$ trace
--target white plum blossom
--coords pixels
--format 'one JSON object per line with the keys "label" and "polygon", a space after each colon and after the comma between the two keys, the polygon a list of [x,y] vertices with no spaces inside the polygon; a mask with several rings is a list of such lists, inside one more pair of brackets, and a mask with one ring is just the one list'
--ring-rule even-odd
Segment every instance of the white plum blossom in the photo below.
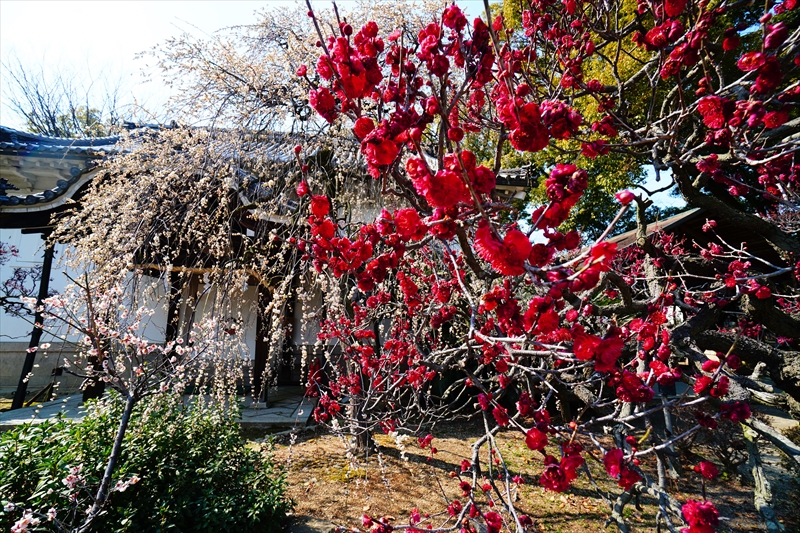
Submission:
{"label": "white plum blossom", "polygon": [[23,515],[23,517],[17,521],[11,529],[11,533],[24,533],[29,531],[29,527],[36,527],[41,523],[40,519],[34,516],[31,509],[27,509]]}

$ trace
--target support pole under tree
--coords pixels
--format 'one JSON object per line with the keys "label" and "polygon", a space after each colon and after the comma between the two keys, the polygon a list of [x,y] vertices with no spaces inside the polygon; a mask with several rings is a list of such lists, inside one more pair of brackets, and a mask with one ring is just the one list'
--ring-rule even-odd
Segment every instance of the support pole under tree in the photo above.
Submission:
{"label": "support pole under tree", "polygon": [[[36,352],[33,348],[38,346],[42,332],[43,313],[39,310],[42,305],[42,303],[47,297],[49,289],[49,284],[54,253],[53,243],[48,243],[44,252],[44,259],[43,263],[33,329],[31,335],[29,346],[22,369],[19,382],[12,403],[11,410],[23,407],[25,397],[27,392],[28,376],[31,372],[33,368],[35,360]],[[42,234],[42,238],[45,240],[48,234]]]}

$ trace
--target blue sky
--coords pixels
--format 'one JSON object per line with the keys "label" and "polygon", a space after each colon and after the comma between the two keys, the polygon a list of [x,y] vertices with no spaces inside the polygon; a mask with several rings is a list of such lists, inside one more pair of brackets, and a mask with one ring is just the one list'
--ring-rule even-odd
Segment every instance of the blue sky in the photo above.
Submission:
{"label": "blue sky", "polygon": [[[142,69],[146,69],[146,59],[135,59],[135,55],[185,31],[200,36],[205,33],[210,34],[224,27],[251,23],[256,20],[254,12],[265,7],[280,7],[293,4],[286,1],[207,1],[203,2],[149,1],[33,1],[13,1],[3,0],[0,4],[0,55],[5,64],[13,56],[19,57],[23,63],[49,70],[63,69],[122,80],[127,96],[135,95],[139,100],[156,106],[166,98],[166,91],[158,83],[142,84]],[[0,124],[20,128],[20,121],[4,106],[0,106]]]}
{"label": "blue sky", "polygon": [[[297,2],[290,0],[167,1],[40,1],[0,0],[0,58],[6,64],[11,57],[19,57],[23,63],[49,70],[61,69],[119,80],[129,99],[134,95],[141,104],[154,109],[167,98],[168,93],[158,82],[143,84],[142,70],[147,68],[147,60],[134,58],[136,54],[147,50],[173,36],[188,32],[198,37],[231,26],[249,24],[256,21],[255,12],[259,10],[291,7]],[[0,104],[0,124],[20,128],[25,124],[4,106]],[[459,4],[474,16],[482,11],[483,0],[460,0]],[[313,5],[330,6],[330,0],[312,0]],[[345,7],[356,2],[352,0],[338,0],[336,4]]]}

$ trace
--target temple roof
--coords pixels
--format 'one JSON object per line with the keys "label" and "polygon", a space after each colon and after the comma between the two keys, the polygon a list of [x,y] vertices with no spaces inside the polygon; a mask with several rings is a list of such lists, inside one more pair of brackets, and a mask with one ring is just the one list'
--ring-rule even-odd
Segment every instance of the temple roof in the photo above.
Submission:
{"label": "temple roof", "polygon": [[76,154],[99,155],[109,152],[113,152],[116,144],[119,140],[118,136],[109,137],[78,139],[41,136],[33,133],[23,132],[2,126],[0,126],[0,149],[3,153],[18,152],[44,154]]}
{"label": "temple roof", "polygon": [[44,206],[38,204],[49,204],[81,182],[81,178],[87,174],[99,159],[114,151],[119,138],[113,137],[90,139],[70,139],[45,137],[0,126],[0,209],[5,207],[41,210]]}
{"label": "temple roof", "polygon": [[[41,213],[35,218],[44,220],[46,213],[64,204],[94,177],[93,170],[103,158],[119,152],[120,136],[76,139],[48,137],[0,126],[0,220],[0,226],[19,227],[26,224],[21,220],[9,222],[12,213]],[[343,170],[365,170],[366,166],[357,141],[316,137],[308,138],[301,135],[277,132],[269,133],[241,132],[241,145],[232,149],[231,158],[265,158],[276,164],[294,164],[294,146],[302,144],[305,158],[321,158],[334,167]],[[502,196],[513,196],[534,185],[537,178],[528,168],[502,170],[497,177],[498,191]],[[124,124],[124,128],[136,135],[156,134],[161,130],[174,128],[178,125],[140,124]]]}
{"label": "temple roof", "polygon": [[[648,224],[646,231],[647,236],[657,232],[672,232],[687,223],[701,216],[704,211],[700,208],[692,208],[663,220],[656,221],[652,223]],[[616,243],[619,248],[624,248],[632,244],[636,243],[638,230],[634,229],[607,239],[609,243]]]}

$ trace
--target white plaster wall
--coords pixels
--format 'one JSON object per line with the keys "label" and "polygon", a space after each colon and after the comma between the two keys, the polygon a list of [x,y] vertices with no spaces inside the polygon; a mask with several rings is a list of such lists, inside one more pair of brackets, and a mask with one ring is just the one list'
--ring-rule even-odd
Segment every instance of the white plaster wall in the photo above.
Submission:
{"label": "white plaster wall", "polygon": [[[215,292],[213,287],[206,288],[201,281],[199,289],[203,295],[198,302],[195,321],[199,321],[206,315],[215,316],[223,322],[239,324],[244,333],[241,357],[253,360],[255,356],[257,326],[257,287],[251,286],[244,287],[242,297],[221,308],[214,308]],[[27,319],[7,314],[0,310],[0,393],[9,393],[16,388],[32,329],[32,316]],[[145,276],[141,280],[135,304],[131,308],[145,307],[153,310],[153,315],[142,319],[139,335],[151,342],[164,343],[166,329],[169,291],[165,279]],[[43,264],[43,241],[38,234],[23,234],[20,230],[0,229],[0,241],[19,249],[19,254],[0,268],[0,282],[10,278],[17,267],[31,267]],[[36,365],[29,384],[29,390],[34,391],[46,386],[51,380],[51,372],[65,356],[73,357],[73,347],[60,341],[45,329],[39,344],[52,343],[50,350],[37,352]],[[67,276],[79,279],[77,272],[67,271],[59,262],[65,246],[57,246],[51,276],[50,288],[62,294],[71,282]],[[59,378],[62,393],[77,391],[81,381],[65,375]],[[70,340],[78,340],[75,332],[68,332],[61,328],[57,334]]]}
{"label": "white plaster wall", "polygon": [[[44,243],[39,234],[22,234],[21,230],[15,229],[0,229],[0,242],[15,246],[19,251],[19,255],[10,259],[5,265],[0,266],[0,283],[10,278],[15,268],[20,267],[28,268],[43,264]],[[0,310],[0,342],[28,342],[32,329],[32,316],[27,319],[8,314]],[[70,282],[67,275],[74,277],[75,273],[67,270],[65,275],[65,268],[58,263],[64,249],[64,245],[56,245],[50,284],[50,289],[62,293]],[[42,335],[42,343],[54,341],[53,336],[46,331]],[[38,294],[38,285],[35,290]]]}
{"label": "white plaster wall", "polygon": [[[8,314],[0,309],[0,393],[10,393],[16,389],[33,327],[33,316],[23,317]],[[10,278],[15,268],[22,267],[28,268],[43,264],[43,241],[39,234],[23,234],[19,229],[0,229],[0,242],[17,247],[20,255],[11,258],[5,265],[0,266],[0,283]],[[40,344],[48,343],[52,345],[49,350],[40,350],[37,354],[32,376],[29,381],[29,391],[34,392],[46,386],[51,380],[52,370],[59,365],[64,356],[73,357],[72,345],[61,342],[45,329],[42,335]],[[65,275],[65,267],[58,265],[64,246],[56,246],[50,284],[52,290],[63,293],[67,285],[71,283],[66,274],[74,277],[76,273],[68,271]],[[58,378],[61,393],[69,393],[77,391],[81,380],[65,374]],[[34,296],[39,293],[37,284]],[[74,339],[75,335],[69,336]]]}
{"label": "white plaster wall", "polygon": [[[164,342],[168,296],[168,292],[164,280],[145,276],[142,282],[139,300],[136,305],[155,310],[153,316],[142,321],[142,336],[152,342]],[[0,241],[18,248],[19,254],[0,268],[0,282],[12,277],[15,267],[34,267],[43,263],[43,241],[38,234],[24,234],[18,229],[0,229]],[[29,340],[32,328],[31,318],[19,317],[0,311],[0,342],[25,342]],[[64,267],[60,262],[65,246],[57,244],[51,274],[50,289],[62,294],[71,282],[69,278],[80,279],[80,274]],[[41,343],[54,342],[54,336],[45,328],[42,337]],[[70,335],[62,327],[57,331],[68,339],[76,339],[74,333]],[[49,331],[56,331],[53,327]]]}
{"label": "white plaster wall", "polygon": [[140,299],[138,306],[147,308],[153,311],[153,315],[142,321],[142,328],[139,333],[143,338],[153,343],[163,343],[165,339],[168,307],[169,291],[166,280],[163,278],[144,276],[141,282]]}
{"label": "white plaster wall", "polygon": [[312,285],[309,277],[305,281],[300,291],[308,291],[310,294],[310,298],[304,302],[300,298],[296,298],[294,306],[294,315],[292,318],[292,339],[295,345],[314,345],[317,341],[317,336],[321,330],[319,321],[320,317],[315,315],[309,316],[303,312],[303,305],[305,302],[305,309],[306,313],[318,313],[322,306],[323,302],[323,295],[321,290],[317,287]]}
{"label": "white plaster wall", "polygon": [[248,353],[242,355],[252,360],[255,358],[257,325],[257,287],[249,286],[245,288],[241,299],[228,305],[218,306],[216,299],[216,287],[205,285],[201,282],[199,289],[200,297],[197,302],[195,323],[207,318],[216,318],[223,326],[238,325],[244,329],[244,343]]}

